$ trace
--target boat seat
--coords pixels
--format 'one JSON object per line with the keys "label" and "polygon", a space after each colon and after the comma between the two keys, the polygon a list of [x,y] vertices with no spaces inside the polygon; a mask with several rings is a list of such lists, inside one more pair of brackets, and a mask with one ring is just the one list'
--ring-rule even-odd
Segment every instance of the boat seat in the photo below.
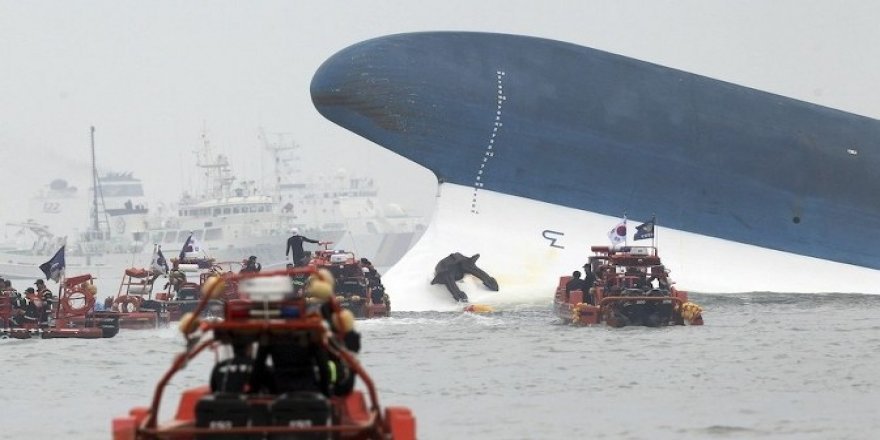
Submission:
{"label": "boat seat", "polygon": [[364,291],[364,287],[361,283],[356,280],[345,280],[338,286],[340,293],[345,294],[359,294]]}
{"label": "boat seat", "polygon": [[[293,392],[282,394],[273,402],[270,408],[273,426],[295,426],[302,427],[331,425],[332,419],[332,411],[330,402],[323,394],[316,392]],[[329,433],[304,433],[295,435],[289,434],[279,434],[268,436],[273,440],[304,439],[329,439]]]}
{"label": "boat seat", "polygon": [[[195,408],[196,422],[196,428],[210,428],[220,430],[232,427],[247,427],[250,415],[250,408],[243,395],[231,393],[216,393],[203,396],[197,403]],[[228,434],[226,435],[213,435],[196,437],[200,439],[249,440],[261,437],[245,434]]]}

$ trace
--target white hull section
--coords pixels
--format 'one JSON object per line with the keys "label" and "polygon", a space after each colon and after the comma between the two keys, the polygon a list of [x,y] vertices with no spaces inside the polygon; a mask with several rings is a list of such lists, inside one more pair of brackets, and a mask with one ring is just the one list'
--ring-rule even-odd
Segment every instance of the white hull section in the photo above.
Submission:
{"label": "white hull section", "polygon": [[[501,304],[551,303],[558,277],[580,269],[591,254],[589,246],[610,244],[607,234],[621,219],[485,190],[476,193],[476,214],[473,210],[474,188],[445,183],[439,186],[437,203],[433,219],[421,239],[382,279],[391,296],[394,310],[414,311],[435,310],[461,310],[443,285],[430,285],[437,262],[451,253],[458,252],[469,256],[478,252],[481,256],[476,265],[497,279],[500,292],[490,292],[476,279],[468,275],[460,286],[472,303]],[[660,255],[679,289],[706,293],[764,292],[811,293],[857,293],[880,294],[880,271],[792,254],[695,234],[663,228],[661,217],[656,240]],[[651,245],[651,240],[631,241],[635,226],[647,219],[629,219],[629,245]]]}

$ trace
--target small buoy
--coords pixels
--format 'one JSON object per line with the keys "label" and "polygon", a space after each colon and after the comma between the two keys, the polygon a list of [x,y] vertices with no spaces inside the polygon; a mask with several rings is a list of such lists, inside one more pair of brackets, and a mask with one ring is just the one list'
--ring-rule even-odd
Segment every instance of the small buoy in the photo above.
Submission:
{"label": "small buoy", "polygon": [[472,313],[491,313],[495,311],[494,307],[486,304],[470,304],[464,308],[463,312]]}

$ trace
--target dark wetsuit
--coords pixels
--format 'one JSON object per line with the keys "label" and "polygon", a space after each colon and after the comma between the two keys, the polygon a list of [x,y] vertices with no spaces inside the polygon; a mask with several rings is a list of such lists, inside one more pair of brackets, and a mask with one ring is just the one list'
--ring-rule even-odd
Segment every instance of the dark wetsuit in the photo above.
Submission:
{"label": "dark wetsuit", "polygon": [[9,327],[20,327],[24,322],[24,311],[27,306],[27,300],[20,295],[19,293],[15,292],[8,292],[11,296],[10,300],[12,304],[12,314],[10,320]]}
{"label": "dark wetsuit", "polygon": [[33,301],[29,301],[25,309],[24,318],[24,324],[38,324],[41,310],[36,305]]}
{"label": "dark wetsuit", "polygon": [[566,283],[565,288],[566,298],[568,298],[570,292],[574,290],[578,290],[585,291],[585,284],[583,279],[579,278],[572,278]]}
{"label": "dark wetsuit", "polygon": [[288,239],[285,256],[290,255],[292,252],[293,261],[296,266],[302,266],[306,264],[303,260],[305,256],[305,252],[303,248],[303,243],[307,242],[316,244],[320,242],[300,235],[294,235]]}
{"label": "dark wetsuit", "polygon": [[595,305],[595,300],[594,295],[590,291],[595,285],[597,278],[595,274],[591,271],[587,271],[585,274],[583,291],[584,293],[584,302]]}

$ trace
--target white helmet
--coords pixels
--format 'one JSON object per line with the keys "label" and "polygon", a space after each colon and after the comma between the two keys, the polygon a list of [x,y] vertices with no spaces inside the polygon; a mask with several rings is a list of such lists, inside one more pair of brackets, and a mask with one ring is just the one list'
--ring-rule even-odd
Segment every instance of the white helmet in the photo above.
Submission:
{"label": "white helmet", "polygon": [[299,229],[295,227],[294,227],[290,229],[290,233],[294,235],[298,235]]}

